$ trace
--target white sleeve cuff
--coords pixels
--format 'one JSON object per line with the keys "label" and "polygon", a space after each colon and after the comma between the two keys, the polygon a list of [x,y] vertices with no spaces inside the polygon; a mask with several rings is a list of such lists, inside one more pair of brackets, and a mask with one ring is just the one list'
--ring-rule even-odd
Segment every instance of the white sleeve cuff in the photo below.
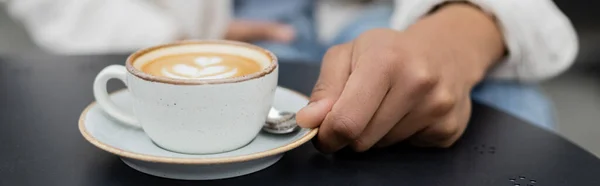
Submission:
{"label": "white sleeve cuff", "polygon": [[[551,0],[467,0],[496,18],[504,36],[505,44],[509,51],[508,55],[487,75],[492,78],[515,80],[526,82],[543,80],[557,75],[569,68],[577,55],[578,47],[577,36],[573,27],[568,19],[556,6]],[[392,28],[403,30],[431,11],[436,5],[453,0],[396,0],[396,9],[391,23]]]}

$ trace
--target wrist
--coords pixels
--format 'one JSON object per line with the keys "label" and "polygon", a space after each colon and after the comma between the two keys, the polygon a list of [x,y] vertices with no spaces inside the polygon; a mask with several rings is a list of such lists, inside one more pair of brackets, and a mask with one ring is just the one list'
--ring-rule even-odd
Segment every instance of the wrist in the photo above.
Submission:
{"label": "wrist", "polygon": [[457,57],[460,61],[471,62],[474,67],[481,67],[484,71],[493,66],[505,53],[505,48],[501,32],[493,17],[486,14],[478,8],[466,3],[450,3],[442,6],[407,29],[406,32],[413,37],[428,41],[440,51],[446,50],[453,53],[452,55]]}

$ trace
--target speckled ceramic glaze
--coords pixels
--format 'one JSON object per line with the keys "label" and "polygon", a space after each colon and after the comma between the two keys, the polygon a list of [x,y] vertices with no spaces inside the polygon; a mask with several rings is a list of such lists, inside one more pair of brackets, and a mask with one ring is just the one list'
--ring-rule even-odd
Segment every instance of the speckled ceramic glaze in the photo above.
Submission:
{"label": "speckled ceramic glaze", "polygon": [[[154,143],[162,148],[177,152],[193,154],[205,154],[226,152],[239,148],[249,143],[260,132],[272,103],[278,79],[278,67],[276,58],[268,51],[249,44],[225,41],[197,41],[178,43],[154,47],[138,51],[130,56],[126,63],[126,67],[117,65],[109,66],[99,73],[94,84],[94,94],[99,105],[110,115],[115,119],[133,127],[141,127]],[[148,75],[138,69],[145,64],[157,58],[167,55],[192,53],[195,52],[232,54],[252,59],[261,65],[262,70],[242,77],[206,80],[180,79],[172,79]],[[111,78],[120,79],[125,83],[132,96],[133,114],[127,114],[115,106],[108,98],[106,91],[106,82]]]}
{"label": "speckled ceramic glaze", "polygon": [[[231,151],[214,154],[188,154],[178,153],[161,148],[153,143],[151,139],[140,129],[115,120],[113,117],[107,115],[100,106],[92,102],[83,112],[80,117],[79,124],[80,131],[86,140],[101,149],[120,156],[126,164],[135,169],[145,173],[157,176],[176,179],[199,180],[227,178],[248,174],[265,168],[277,162],[285,152],[297,147],[311,139],[317,133],[317,129],[303,129],[291,134],[281,135],[276,135],[260,132],[249,144]],[[296,112],[307,104],[308,100],[305,96],[284,88],[276,88],[273,105],[283,111]],[[132,105],[135,100],[129,91],[123,90],[110,95],[109,99],[125,114],[133,113]]]}

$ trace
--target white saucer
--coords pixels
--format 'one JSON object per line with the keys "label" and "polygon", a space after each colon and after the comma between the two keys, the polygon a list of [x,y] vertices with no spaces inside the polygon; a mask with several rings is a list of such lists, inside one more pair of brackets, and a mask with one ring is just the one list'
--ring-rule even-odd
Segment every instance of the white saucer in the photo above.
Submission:
{"label": "white saucer", "polygon": [[[182,154],[165,150],[155,145],[144,133],[141,129],[131,128],[110,118],[98,105],[92,102],[82,113],[79,120],[79,129],[86,140],[101,149],[120,156],[125,163],[136,170],[152,175],[167,178],[191,180],[205,180],[227,178],[249,174],[266,168],[275,163],[282,157],[285,152],[300,146],[314,137],[318,129],[302,129],[292,134],[280,135],[275,135],[262,132],[249,144],[239,149],[223,153],[202,155]],[[283,111],[296,112],[308,103],[307,97],[291,90],[278,87],[275,94],[274,107]],[[131,112],[131,94],[127,91],[118,91],[110,95],[117,105],[127,111]]]}

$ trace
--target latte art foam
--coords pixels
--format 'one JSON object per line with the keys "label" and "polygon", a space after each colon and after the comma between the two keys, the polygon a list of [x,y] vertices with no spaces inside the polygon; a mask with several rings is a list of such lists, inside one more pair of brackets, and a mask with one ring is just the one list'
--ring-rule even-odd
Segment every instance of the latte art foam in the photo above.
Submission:
{"label": "latte art foam", "polygon": [[169,56],[165,56],[152,61],[142,67],[142,71],[157,76],[161,76],[176,79],[220,79],[237,77],[242,76],[260,71],[261,69],[259,64],[249,59],[233,55],[217,54],[193,53],[191,54],[180,54]]}
{"label": "latte art foam", "polygon": [[228,78],[235,77],[239,69],[229,66],[223,66],[221,63],[223,59],[217,56],[213,57],[197,57],[194,61],[195,63],[191,65],[187,64],[176,64],[172,66],[165,66],[161,69],[162,75],[170,78],[183,79],[213,79]]}

